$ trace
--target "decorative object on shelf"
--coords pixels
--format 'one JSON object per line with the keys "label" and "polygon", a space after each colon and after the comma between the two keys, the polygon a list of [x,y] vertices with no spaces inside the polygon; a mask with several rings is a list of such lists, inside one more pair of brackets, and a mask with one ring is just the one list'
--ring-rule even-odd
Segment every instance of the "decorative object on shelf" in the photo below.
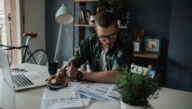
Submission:
{"label": "decorative object on shelf", "polygon": [[60,43],[61,39],[62,27],[63,24],[68,24],[72,22],[73,21],[73,17],[69,10],[64,6],[64,5],[63,3],[59,9],[58,9],[56,13],[55,18],[58,24],[59,22],[60,26],[57,42],[56,49],[55,51],[54,62],[58,62],[58,58]]}
{"label": "decorative object on shelf", "polygon": [[139,41],[134,41],[133,44],[134,48],[134,52],[138,53],[141,52],[141,45]]}
{"label": "decorative object on shelf", "polygon": [[90,10],[86,10],[85,7],[86,6],[80,6],[79,9],[80,7],[79,12],[79,17],[80,15],[79,22],[81,24],[89,24],[90,15],[90,13],[91,15]]}
{"label": "decorative object on shelf", "polygon": [[125,26],[129,27],[128,26],[130,25],[131,21],[131,13],[128,11],[125,18]]}
{"label": "decorative object on shelf", "polygon": [[[136,73],[132,72],[127,68],[129,67],[123,67],[122,70],[121,74],[118,78],[117,83],[117,88],[121,96],[121,109],[146,109],[147,107],[151,107],[148,101],[148,97],[153,98],[155,99],[158,98],[158,94],[156,91],[160,89],[159,85],[150,77],[149,73],[147,73],[144,75],[143,75]],[[127,107],[131,107],[130,106],[135,108],[129,108]]]}
{"label": "decorative object on shelf", "polygon": [[86,23],[85,19],[86,21],[85,16],[85,7],[83,6],[78,7],[80,8],[79,11],[79,17],[80,15],[79,22],[81,24],[86,24]]}
{"label": "decorative object on shelf", "polygon": [[134,52],[138,53],[142,51],[143,38],[144,34],[144,28],[143,28],[140,30],[136,29],[132,27],[131,30],[131,38],[134,42],[133,41],[134,48]]}
{"label": "decorative object on shelf", "polygon": [[85,13],[85,18],[86,22],[84,23],[89,24],[90,16],[91,16],[90,13],[91,15],[90,10],[86,10]]}
{"label": "decorative object on shelf", "polygon": [[145,36],[144,39],[144,47],[145,45],[144,50],[146,52],[152,53],[156,53],[160,54],[161,48],[161,37],[159,36]]}
{"label": "decorative object on shelf", "polygon": [[120,27],[121,23],[121,20],[119,19],[118,18],[117,23]]}
{"label": "decorative object on shelf", "polygon": [[92,25],[96,24],[95,23],[95,16],[93,15],[91,15],[89,20],[89,24]]}

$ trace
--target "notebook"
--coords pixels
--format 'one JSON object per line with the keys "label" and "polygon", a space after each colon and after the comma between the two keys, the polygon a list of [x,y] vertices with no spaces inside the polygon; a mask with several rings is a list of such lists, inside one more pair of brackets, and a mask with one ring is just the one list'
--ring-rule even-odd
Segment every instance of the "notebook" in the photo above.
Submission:
{"label": "notebook", "polygon": [[11,71],[8,58],[7,54],[4,50],[0,49],[0,69],[1,69],[5,80],[10,86],[11,87],[16,91],[32,88],[43,86],[46,84],[46,80],[45,82],[46,77],[35,71],[19,71],[15,72]]}

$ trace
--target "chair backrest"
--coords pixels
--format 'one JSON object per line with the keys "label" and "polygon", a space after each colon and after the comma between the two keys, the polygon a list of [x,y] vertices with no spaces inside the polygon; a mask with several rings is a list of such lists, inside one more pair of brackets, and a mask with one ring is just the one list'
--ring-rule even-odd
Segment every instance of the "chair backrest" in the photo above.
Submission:
{"label": "chair backrest", "polygon": [[140,74],[145,75],[149,74],[151,78],[154,78],[155,74],[155,72],[156,71],[152,70],[152,66],[150,65],[149,64],[147,68],[145,67],[140,66],[133,64],[131,64],[131,71],[132,73],[136,73]]}

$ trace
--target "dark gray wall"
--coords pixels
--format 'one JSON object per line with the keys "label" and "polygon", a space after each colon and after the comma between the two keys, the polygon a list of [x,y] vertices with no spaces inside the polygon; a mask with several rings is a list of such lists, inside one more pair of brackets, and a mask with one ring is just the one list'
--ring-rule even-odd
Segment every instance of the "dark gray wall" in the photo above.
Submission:
{"label": "dark gray wall", "polygon": [[173,0],[172,3],[172,9],[170,33],[169,43],[168,56],[168,63],[166,79],[167,81],[167,85],[170,87],[184,90],[191,91],[192,91],[192,63],[191,65],[192,60],[191,56],[192,56],[192,31],[191,27],[192,25],[192,15],[191,11],[192,9],[191,3],[192,3],[190,0]]}
{"label": "dark gray wall", "polygon": [[168,42],[170,29],[171,11],[171,1],[169,0],[132,0],[132,13],[133,19],[132,17],[134,27],[139,29],[144,28],[145,30],[145,35],[150,35],[161,36],[162,38],[162,44],[161,55],[161,59],[162,67],[160,72],[161,78],[161,82],[164,83],[165,83],[165,79],[167,63],[168,46]]}

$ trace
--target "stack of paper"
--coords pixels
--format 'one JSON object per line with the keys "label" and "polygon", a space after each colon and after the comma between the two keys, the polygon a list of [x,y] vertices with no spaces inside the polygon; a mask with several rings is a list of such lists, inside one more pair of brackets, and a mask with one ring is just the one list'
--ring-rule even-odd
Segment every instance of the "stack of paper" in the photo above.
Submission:
{"label": "stack of paper", "polygon": [[76,89],[76,93],[80,93],[79,94],[87,96],[101,101],[105,99],[107,99],[115,101],[119,101],[120,97],[120,95],[116,89],[115,90],[115,85],[109,84],[95,83],[91,83],[89,84],[79,84],[79,86],[77,90]]}
{"label": "stack of paper", "polygon": [[71,82],[67,88],[65,88],[57,90],[51,90],[48,88],[47,88],[44,90],[44,94],[42,100],[41,109],[51,109],[68,108],[77,108],[85,106],[88,106],[90,101],[90,98],[85,96],[82,96],[78,94],[73,91],[76,87],[77,89],[78,83],[73,83]]}
{"label": "stack of paper", "polygon": [[87,84],[83,84],[76,82],[70,82],[67,88],[65,88],[57,90],[51,90],[48,88],[47,87],[44,91],[44,94],[42,100],[41,109],[49,109],[68,108],[76,108],[88,106],[90,102],[91,98],[102,101],[102,100],[109,99],[107,100],[119,101],[120,97],[120,95],[115,88],[115,85],[109,84],[93,83]]}

